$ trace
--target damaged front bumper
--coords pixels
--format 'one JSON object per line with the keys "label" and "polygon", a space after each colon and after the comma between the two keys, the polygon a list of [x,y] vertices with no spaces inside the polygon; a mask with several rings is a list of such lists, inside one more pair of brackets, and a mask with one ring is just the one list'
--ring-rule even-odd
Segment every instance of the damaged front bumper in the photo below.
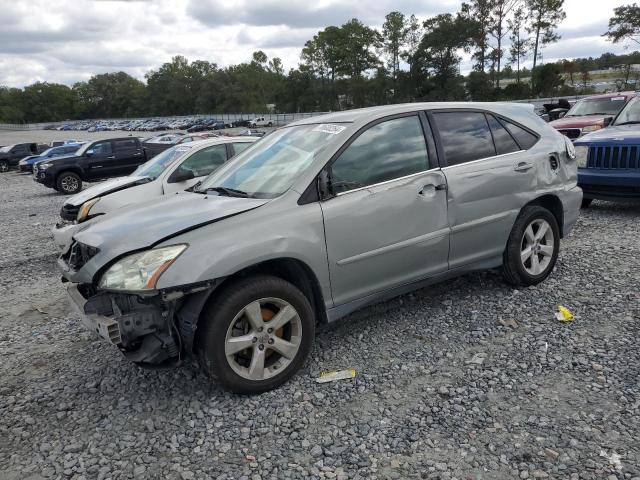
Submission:
{"label": "damaged front bumper", "polygon": [[175,310],[176,304],[171,302],[163,302],[159,295],[144,296],[125,293],[93,292],[90,286],[71,284],[66,289],[72,306],[80,316],[82,322],[88,330],[96,334],[118,348],[129,360],[143,366],[150,365],[176,364],[180,362],[183,342],[176,323]]}

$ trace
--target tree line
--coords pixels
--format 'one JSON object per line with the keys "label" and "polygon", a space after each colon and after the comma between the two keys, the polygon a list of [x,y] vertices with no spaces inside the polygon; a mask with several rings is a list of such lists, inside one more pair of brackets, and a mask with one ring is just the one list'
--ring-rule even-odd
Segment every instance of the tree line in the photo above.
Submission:
{"label": "tree line", "polygon": [[[483,100],[505,100],[589,92],[589,70],[627,66],[626,81],[630,79],[631,65],[640,62],[640,52],[620,56],[608,53],[598,57],[542,63],[544,47],[559,40],[557,27],[564,19],[563,0],[471,0],[453,14],[440,14],[423,21],[396,11],[388,13],[380,30],[368,26],[354,18],[340,26],[330,26],[318,32],[302,48],[299,66],[285,73],[281,60],[276,57],[269,59],[263,51],[253,52],[252,61],[222,68],[205,60],[189,61],[181,55],[147,73],[143,82],[123,72],[99,74],[70,86],[39,81],[21,89],[0,87],[0,122],[43,122],[71,119],[177,115],[201,113],[260,113],[272,109],[278,112],[324,111],[412,101]],[[613,42],[634,39],[640,28],[640,8],[634,5],[617,8],[605,35]],[[466,52],[473,60],[473,70],[466,76],[460,75],[461,53]],[[522,66],[532,63],[531,70]]]}

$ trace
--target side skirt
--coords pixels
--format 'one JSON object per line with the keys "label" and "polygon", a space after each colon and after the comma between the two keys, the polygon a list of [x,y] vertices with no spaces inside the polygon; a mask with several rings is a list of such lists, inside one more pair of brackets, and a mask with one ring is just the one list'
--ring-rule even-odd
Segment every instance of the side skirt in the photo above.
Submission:
{"label": "side skirt", "polygon": [[326,310],[327,318],[329,323],[333,322],[353,312],[371,304],[383,302],[393,298],[421,288],[447,280],[474,271],[491,269],[502,265],[502,255],[471,264],[465,265],[428,278],[405,284],[386,290],[372,294]]}

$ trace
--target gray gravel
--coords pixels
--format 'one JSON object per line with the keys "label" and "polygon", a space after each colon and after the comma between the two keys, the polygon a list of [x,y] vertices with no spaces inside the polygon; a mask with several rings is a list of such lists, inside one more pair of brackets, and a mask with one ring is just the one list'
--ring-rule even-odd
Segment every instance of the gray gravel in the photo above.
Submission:
{"label": "gray gravel", "polygon": [[[333,325],[321,327],[310,361],[292,381],[278,390],[254,397],[233,396],[210,384],[194,367],[163,371],[143,371],[125,361],[115,349],[88,336],[68,309],[55,265],[55,248],[48,234],[64,198],[17,173],[0,175],[0,195],[2,308],[0,312],[0,473],[1,479],[77,478],[259,479],[306,478],[573,479],[640,479],[640,361],[638,350],[640,307],[640,207],[598,202],[583,213],[574,232],[563,243],[557,268],[551,278],[540,286],[518,291],[505,287],[496,271],[473,274],[363,310]],[[313,380],[321,371],[354,367],[359,373],[355,379],[319,385]],[[559,303],[573,310],[577,319],[568,325],[557,322],[552,314]]]}

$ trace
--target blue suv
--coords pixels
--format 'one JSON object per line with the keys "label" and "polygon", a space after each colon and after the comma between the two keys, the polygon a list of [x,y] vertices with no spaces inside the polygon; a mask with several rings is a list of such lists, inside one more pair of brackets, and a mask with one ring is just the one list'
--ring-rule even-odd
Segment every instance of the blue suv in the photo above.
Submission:
{"label": "blue suv", "polygon": [[576,157],[578,164],[578,183],[583,191],[582,208],[588,207],[594,199],[598,199],[614,201],[635,200],[640,200],[640,97],[636,97],[628,102],[609,127],[586,135],[575,141]]}
{"label": "blue suv", "polygon": [[28,156],[19,161],[19,167],[20,171],[25,172],[33,172],[33,166],[38,162],[46,160],[51,158],[65,156],[71,156],[83,145],[80,143],[73,143],[75,144],[70,144],[49,148],[39,155]]}

